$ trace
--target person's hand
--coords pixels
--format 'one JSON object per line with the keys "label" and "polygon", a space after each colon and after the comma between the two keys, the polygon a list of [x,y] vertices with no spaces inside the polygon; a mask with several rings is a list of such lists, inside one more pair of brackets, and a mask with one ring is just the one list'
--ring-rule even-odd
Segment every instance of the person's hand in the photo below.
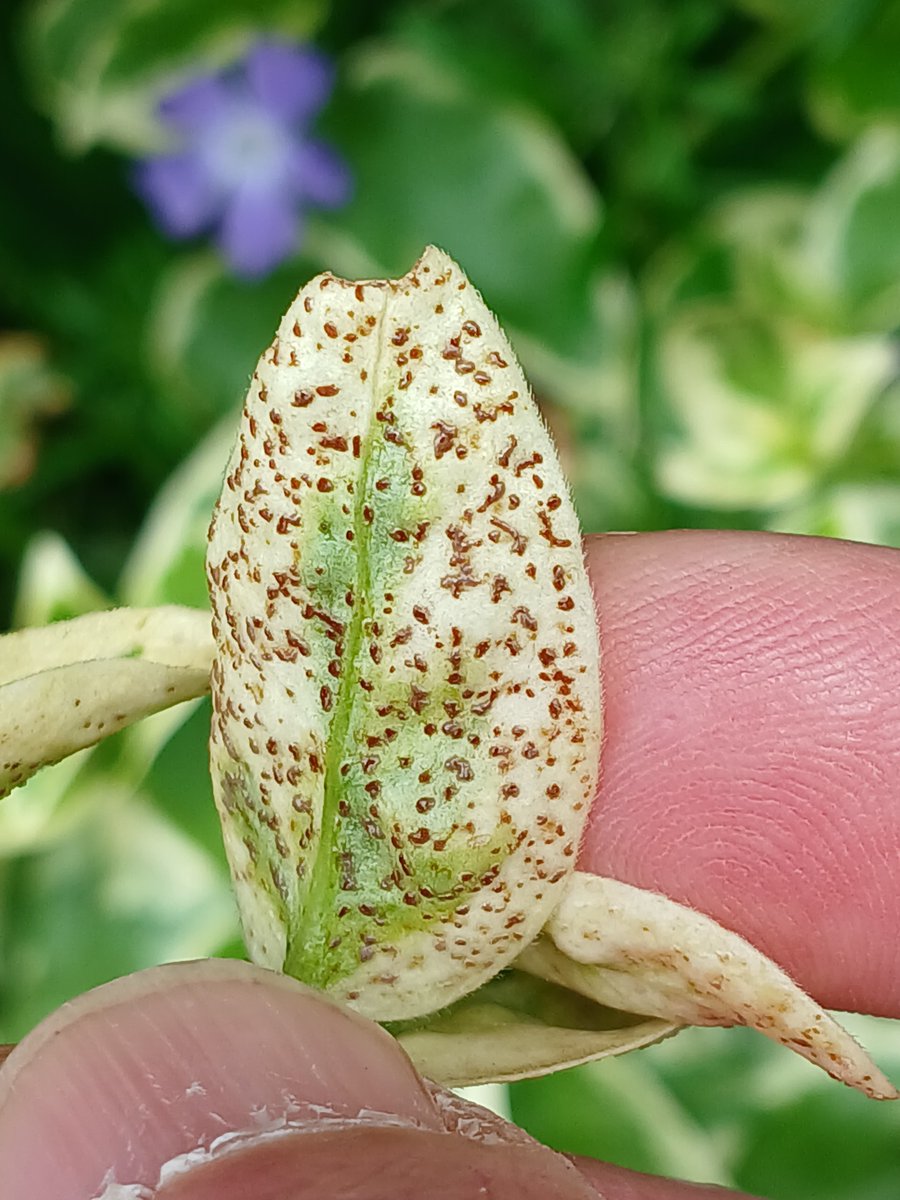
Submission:
{"label": "person's hand", "polygon": [[[655,890],[709,914],[760,947],[824,1005],[900,1017],[900,959],[895,936],[900,920],[900,552],[845,543],[755,535],[698,532],[591,539],[587,548],[600,614],[606,725],[600,790],[581,852],[579,867]],[[168,1200],[296,1200],[313,1196],[344,1200],[460,1200],[464,1197],[636,1200],[702,1200],[722,1191],[639,1176],[603,1164],[569,1163],[502,1122],[422,1082],[388,1035],[288,980],[242,964],[215,962],[158,968],[107,986],[66,1006],[21,1044],[0,1074],[0,1195],[6,1200],[90,1200],[111,1180],[148,1189],[109,1191],[110,1200],[144,1196]]]}

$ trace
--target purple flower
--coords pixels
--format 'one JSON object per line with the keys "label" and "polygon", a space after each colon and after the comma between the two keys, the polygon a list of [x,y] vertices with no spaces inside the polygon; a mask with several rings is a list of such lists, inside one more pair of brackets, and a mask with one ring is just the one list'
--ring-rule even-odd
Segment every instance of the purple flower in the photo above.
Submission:
{"label": "purple flower", "polygon": [[161,100],[158,115],[178,140],[174,151],[141,162],[136,170],[135,186],[164,232],[174,238],[185,238],[214,229],[217,243],[237,274],[247,277],[263,276],[290,255],[300,243],[302,210],[311,207],[337,207],[349,199],[350,179],[345,163],[326,145],[310,136],[309,127],[332,91],[333,74],[329,61],[315,50],[262,41],[237,66],[218,74],[197,79]]}

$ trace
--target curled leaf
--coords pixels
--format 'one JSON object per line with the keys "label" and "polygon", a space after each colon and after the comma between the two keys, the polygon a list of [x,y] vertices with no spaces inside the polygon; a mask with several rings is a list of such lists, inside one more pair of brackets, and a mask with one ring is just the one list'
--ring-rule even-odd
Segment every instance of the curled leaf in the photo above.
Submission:
{"label": "curled leaf", "polygon": [[51,764],[152,713],[203,694],[208,689],[211,644],[207,612],[167,606],[159,609],[121,609],[96,613],[46,626],[21,630],[0,638],[0,798],[44,766]]}
{"label": "curled leaf", "polygon": [[248,945],[253,958],[327,989],[378,1019],[404,1019],[437,1010],[491,978],[537,935],[569,874],[594,788],[600,731],[598,651],[593,600],[582,557],[578,525],[553,445],[506,338],[458,266],[432,247],[403,279],[353,283],[325,273],[302,289],[257,368],[210,535],[208,566],[216,638],[210,766]]}
{"label": "curled leaf", "polygon": [[667,897],[603,877],[577,872],[570,878],[542,936],[517,960],[517,967],[606,1005],[680,1024],[707,1025],[749,1025],[807,1058],[832,1076],[875,1098],[894,1099],[899,1094],[855,1040],[772,961],[745,940],[705,915],[671,901]]}

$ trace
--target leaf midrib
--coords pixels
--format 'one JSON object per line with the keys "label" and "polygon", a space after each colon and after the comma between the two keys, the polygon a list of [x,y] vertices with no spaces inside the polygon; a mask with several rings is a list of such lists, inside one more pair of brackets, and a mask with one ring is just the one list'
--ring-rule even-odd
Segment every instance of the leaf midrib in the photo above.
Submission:
{"label": "leaf midrib", "polygon": [[292,932],[291,944],[297,949],[288,957],[306,963],[300,977],[326,987],[331,976],[327,943],[332,932],[328,922],[333,915],[332,901],[339,872],[336,857],[336,837],[338,825],[338,807],[343,793],[343,780],[340,772],[356,693],[357,678],[355,672],[364,622],[370,615],[371,582],[369,549],[373,526],[364,519],[364,509],[368,500],[372,447],[377,425],[375,412],[380,385],[385,344],[385,317],[391,293],[387,287],[378,324],[378,345],[372,372],[370,418],[361,449],[361,465],[354,494],[353,526],[356,567],[354,602],[345,636],[341,675],[324,760],[324,789],[319,838],[306,902],[296,914],[296,925]]}

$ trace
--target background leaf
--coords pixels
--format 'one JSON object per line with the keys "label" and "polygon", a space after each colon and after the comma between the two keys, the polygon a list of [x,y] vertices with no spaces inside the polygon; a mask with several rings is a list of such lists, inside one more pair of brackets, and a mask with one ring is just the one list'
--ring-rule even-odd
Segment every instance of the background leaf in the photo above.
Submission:
{"label": "background leaf", "polygon": [[[157,143],[160,137],[152,114],[153,102],[166,82],[176,75],[194,71],[199,59],[211,67],[239,53],[256,36],[260,14],[259,5],[251,0],[193,0],[187,4],[169,0],[42,0],[31,6],[26,26],[28,61],[39,98],[56,123],[61,142],[71,151],[84,151],[100,140],[133,150]],[[266,23],[271,32],[298,39],[309,36],[321,19],[325,0],[284,0],[270,4]]]}

